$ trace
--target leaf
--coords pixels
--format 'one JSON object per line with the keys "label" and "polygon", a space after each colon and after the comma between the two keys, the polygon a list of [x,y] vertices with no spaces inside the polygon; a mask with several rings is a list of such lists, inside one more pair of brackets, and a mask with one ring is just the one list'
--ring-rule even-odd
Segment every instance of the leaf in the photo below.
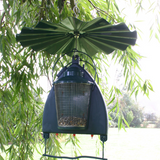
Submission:
{"label": "leaf", "polygon": [[[139,81],[143,81],[142,80],[138,74],[136,72],[135,74],[137,78],[138,76]],[[139,84],[141,87],[140,83]]]}
{"label": "leaf", "polygon": [[14,134],[17,135],[19,134],[21,129],[21,125],[17,124],[15,130],[14,129]]}
{"label": "leaf", "polygon": [[107,105],[110,105],[112,102],[113,104],[113,102],[115,99],[115,94],[114,96],[111,100]]}
{"label": "leaf", "polygon": [[144,94],[145,94],[147,90],[147,86],[146,83],[144,83],[143,88]]}
{"label": "leaf", "polygon": [[110,99],[111,99],[113,92],[113,85],[110,90],[109,100]]}
{"label": "leaf", "polygon": [[155,3],[154,1],[152,4],[151,3],[148,9],[149,11],[147,13],[151,11],[149,10],[153,10],[151,9],[152,7]]}
{"label": "leaf", "polygon": [[119,116],[118,121],[118,129],[120,130],[122,127],[122,116]]}
{"label": "leaf", "polygon": [[118,115],[119,111],[119,104],[117,99],[116,106],[117,110],[116,117]]}
{"label": "leaf", "polygon": [[133,80],[130,80],[128,86],[128,90],[127,88],[128,92],[131,88],[131,81]]}
{"label": "leaf", "polygon": [[154,92],[153,87],[150,82],[148,82],[148,86],[150,90]]}
{"label": "leaf", "polygon": [[17,12],[16,25],[19,23],[21,14],[21,9],[19,8]]}
{"label": "leaf", "polygon": [[3,6],[6,14],[7,12],[8,14],[8,5],[6,0],[3,0]]}
{"label": "leaf", "polygon": [[120,59],[119,62],[120,63],[124,57],[125,56],[125,52],[123,52],[123,54]]}
{"label": "leaf", "polygon": [[138,14],[140,10],[141,6],[140,8],[140,4],[137,8],[136,13]]}
{"label": "leaf", "polygon": [[112,120],[112,116],[111,118],[110,113],[108,116],[110,120]]}
{"label": "leaf", "polygon": [[118,96],[119,94],[122,95],[121,91],[116,87],[115,88],[115,94],[116,92]]}
{"label": "leaf", "polygon": [[[128,65],[129,64],[125,63],[127,61],[124,61],[124,66],[123,64],[124,69],[124,73],[123,74],[125,78],[126,75],[126,71],[129,71],[128,66]],[[126,84],[128,77],[127,75],[127,78],[125,80],[125,84]]]}
{"label": "leaf", "polygon": [[118,13],[120,13],[120,11],[116,3],[114,3],[115,8],[117,9]]}
{"label": "leaf", "polygon": [[2,156],[0,154],[0,160],[4,160]]}
{"label": "leaf", "polygon": [[126,124],[128,128],[130,128],[128,123],[123,116],[123,120],[125,124]]}
{"label": "leaf", "polygon": [[115,52],[117,51],[114,51],[112,57],[112,59],[114,59],[117,53]]}
{"label": "leaf", "polygon": [[110,0],[106,0],[107,5],[107,9],[109,12],[110,6]]}
{"label": "leaf", "polygon": [[137,89],[135,93],[135,97],[137,100],[137,94],[138,96],[139,89]]}
{"label": "leaf", "polygon": [[110,111],[109,109],[109,115],[112,111],[113,113],[117,107],[116,104]]}
{"label": "leaf", "polygon": [[156,32],[155,35],[156,39],[160,42],[160,39],[158,34]]}
{"label": "leaf", "polygon": [[137,89],[137,85],[136,88],[135,86],[130,95],[131,97],[132,95],[135,91]]}

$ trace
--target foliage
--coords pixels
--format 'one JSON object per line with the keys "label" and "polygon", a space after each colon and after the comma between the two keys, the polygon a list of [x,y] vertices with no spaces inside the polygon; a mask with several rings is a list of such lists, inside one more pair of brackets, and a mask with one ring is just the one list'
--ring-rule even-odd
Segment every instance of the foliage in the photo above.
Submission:
{"label": "foliage", "polygon": [[[139,106],[128,94],[124,92],[120,98],[119,96],[119,103],[117,103],[115,100],[109,107],[109,111],[111,118],[111,125],[118,126],[119,120],[120,118],[118,117],[122,117],[122,121],[125,125],[133,127],[140,127],[141,122],[142,123],[144,115],[143,111]],[[116,106],[116,108],[114,107],[118,104],[118,109]],[[127,120],[127,124],[126,122]]]}
{"label": "foliage", "polygon": [[134,118],[133,112],[131,111],[130,110],[127,114],[126,119],[128,124],[130,125]]}
{"label": "foliage", "polygon": [[79,152],[79,154],[81,154],[80,149],[79,140],[76,136],[68,135],[67,139],[66,137],[66,141],[65,144],[67,148],[67,144],[71,143],[72,145],[72,153],[75,155],[72,155],[77,157]]}
{"label": "foliage", "polygon": [[156,124],[155,128],[160,128],[160,119],[159,119]]}
{"label": "foliage", "polygon": [[[112,24],[121,22],[125,22],[125,16],[122,15],[115,0],[98,0],[100,1],[92,0],[79,0],[77,4],[72,0],[69,1],[57,0],[3,0],[3,10],[0,14],[0,76],[1,80],[0,89],[0,149],[7,153],[7,159],[19,159],[24,160],[29,159],[33,159],[33,154],[35,146],[40,143],[39,138],[41,135],[41,130],[43,106],[40,97],[43,91],[38,82],[41,76],[45,76],[49,79],[53,65],[58,57],[58,55],[52,56],[44,52],[34,52],[29,48],[23,48],[20,44],[16,42],[15,36],[24,27],[33,27],[41,20],[45,20],[57,23],[61,20],[69,16],[77,16],[80,20],[87,21],[91,20],[96,16],[100,16],[104,18]],[[120,63],[123,67],[123,72],[126,84],[131,94],[135,93],[135,97],[141,91],[149,97],[149,90],[153,90],[153,89],[149,81],[143,81],[135,71],[139,68],[138,59],[143,58],[130,47],[124,52],[116,50],[112,55],[111,61]],[[115,110],[117,107],[117,116],[119,115],[118,123],[120,129],[123,125],[124,117],[118,114],[119,108],[119,103],[117,99],[121,94],[120,90],[113,85],[110,90],[107,86],[100,86],[102,91],[106,97],[106,103],[111,104],[116,100],[116,105],[110,110]],[[98,68],[99,74],[103,70],[105,73],[105,83],[107,83],[108,76],[105,69],[108,65],[109,61],[107,55],[97,53],[93,58]],[[53,135],[52,144],[48,142],[49,153],[51,154],[56,152],[61,154],[60,144]],[[55,79],[57,73],[63,64],[65,65],[70,59],[70,57],[64,57],[64,59],[58,62],[56,67],[55,67],[53,79]],[[136,4],[137,14],[144,8],[141,0],[139,3],[135,0]],[[93,75],[94,69],[86,62],[86,69]],[[151,4],[151,11],[155,11],[156,6]],[[53,148],[53,144],[59,148],[55,152]],[[73,6],[77,6],[79,10],[75,11]],[[159,30],[154,34],[158,39],[158,34]],[[134,25],[129,25],[130,29],[134,28]],[[151,35],[153,35],[153,29],[151,29]],[[102,81],[102,77],[100,75],[100,82]],[[6,145],[10,142],[11,145]],[[95,11],[94,16],[92,13]]]}
{"label": "foliage", "polygon": [[149,121],[156,121],[157,120],[157,116],[153,113],[146,113],[145,116],[146,120]]}

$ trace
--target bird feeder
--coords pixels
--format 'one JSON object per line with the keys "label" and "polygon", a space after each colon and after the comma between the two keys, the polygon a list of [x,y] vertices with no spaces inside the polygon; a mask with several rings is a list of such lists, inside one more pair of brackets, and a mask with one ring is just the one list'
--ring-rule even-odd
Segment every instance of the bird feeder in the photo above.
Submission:
{"label": "bird feeder", "polygon": [[[43,116],[43,135],[46,141],[49,137],[49,133],[58,133],[81,134],[100,135],[101,139],[103,143],[107,140],[108,122],[107,109],[101,93],[95,81],[90,74],[86,71],[84,66],[79,66],[79,56],[72,56],[72,63],[70,66],[62,68],[62,69],[57,75],[57,81],[53,82],[53,86],[48,96],[45,106]],[[87,158],[100,159],[104,159],[104,157],[101,158],[97,157],[85,156],[81,156],[78,158]],[[55,158],[62,158],[62,157],[47,155],[45,150],[44,156],[47,156]],[[71,158],[65,157],[69,159]],[[76,159],[77,157],[73,157]]]}
{"label": "bird feeder", "polygon": [[[66,54],[73,57],[71,65],[63,68],[57,75],[57,81],[55,81],[46,101],[43,116],[43,134],[46,143],[50,133],[62,133],[83,134],[99,135],[103,143],[107,140],[108,124],[107,110],[101,93],[98,86],[95,82],[95,78],[93,79],[91,75],[85,70],[84,65],[82,68],[79,64],[79,57],[73,55],[73,51],[70,50],[74,48],[80,53],[86,53],[89,57],[99,53],[109,54],[115,50],[125,50],[130,45],[135,45],[137,37],[137,32],[135,31],[131,32],[127,26],[123,23],[112,25],[104,19],[99,17],[88,22],[84,22],[74,17],[67,17],[67,18],[58,23],[52,23],[42,20],[33,28],[23,27],[21,33],[16,35],[16,40],[24,47],[29,47],[36,51],[42,50],[49,54],[56,55]],[[94,157],[81,156],[77,158],[105,159],[103,154],[102,158]],[[65,158],[55,156],[47,155],[45,150],[44,156],[47,156],[55,158]],[[70,158],[69,159],[75,159],[78,157]],[[94,66],[95,72],[97,68]]]}

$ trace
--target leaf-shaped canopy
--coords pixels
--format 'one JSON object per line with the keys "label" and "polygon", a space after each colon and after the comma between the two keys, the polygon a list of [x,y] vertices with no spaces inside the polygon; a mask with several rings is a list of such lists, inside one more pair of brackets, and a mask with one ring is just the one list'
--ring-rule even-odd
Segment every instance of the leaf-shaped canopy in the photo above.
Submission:
{"label": "leaf-shaped canopy", "polygon": [[21,43],[23,47],[31,47],[33,50],[38,51],[43,50],[51,54],[58,54],[70,52],[71,50],[75,48],[80,51],[84,52],[92,56],[98,52],[102,52],[108,54],[117,49],[124,50],[130,45],[134,45],[137,37],[137,32],[135,31],[131,32],[125,24],[123,23],[116,25],[112,25],[104,19],[100,17],[88,22],[84,22],[79,20],[74,17],[69,17],[58,23],[52,23],[45,21],[40,21],[35,28],[30,28],[24,27],[19,35],[18,33],[15,39]]}

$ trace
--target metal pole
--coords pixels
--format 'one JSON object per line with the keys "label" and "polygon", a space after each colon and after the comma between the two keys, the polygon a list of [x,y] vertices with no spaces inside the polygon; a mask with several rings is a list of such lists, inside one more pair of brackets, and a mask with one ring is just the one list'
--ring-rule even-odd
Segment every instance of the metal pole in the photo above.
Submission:
{"label": "metal pole", "polygon": [[102,153],[102,157],[104,160],[104,141],[103,142]]}
{"label": "metal pole", "polygon": [[46,141],[47,139],[45,137],[45,153],[43,154],[46,154]]}

